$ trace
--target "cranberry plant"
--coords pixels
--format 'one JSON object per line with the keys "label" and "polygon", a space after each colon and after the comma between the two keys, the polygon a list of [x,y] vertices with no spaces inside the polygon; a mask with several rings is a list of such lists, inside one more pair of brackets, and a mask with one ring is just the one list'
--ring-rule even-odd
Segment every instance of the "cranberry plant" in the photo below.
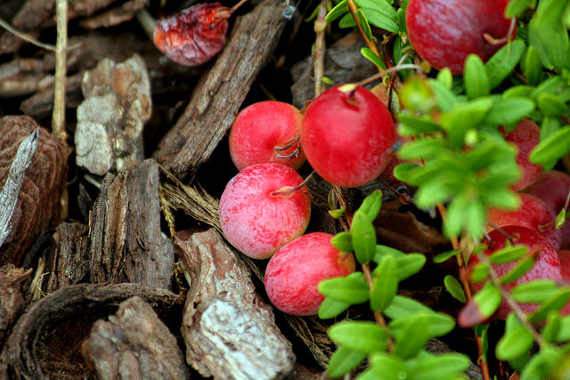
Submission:
{"label": "cranberry plant", "polygon": [[[421,209],[440,212],[443,232],[451,241],[453,250],[434,257],[436,263],[456,258],[460,276],[449,274],[444,277],[444,285],[451,295],[466,304],[457,319],[461,327],[475,327],[483,379],[493,378],[486,361],[491,349],[497,359],[508,362],[522,379],[567,378],[570,352],[570,318],[563,309],[570,303],[570,287],[541,272],[544,258],[557,251],[539,236],[535,241],[520,237],[516,229],[489,226],[488,216],[491,209],[515,210],[521,205],[517,191],[531,184],[522,182],[527,167],[535,164],[548,171],[570,152],[570,0],[522,0],[500,1],[505,18],[513,21],[509,35],[502,41],[489,37],[489,43],[502,46],[487,58],[482,54],[467,54],[462,70],[445,68],[430,71],[433,75],[405,73],[390,75],[388,68],[392,62],[396,64],[390,71],[413,68],[426,70],[421,51],[415,52],[406,29],[406,7],[415,1],[397,1],[341,0],[327,14],[327,22],[337,21],[341,28],[357,27],[368,46],[360,52],[380,69],[384,86],[397,89],[399,101],[391,102],[391,109],[399,124],[398,131],[403,143],[396,153],[402,162],[393,172],[398,179],[416,188],[413,202]],[[465,357],[458,354],[432,355],[424,350],[429,339],[447,334],[455,327],[455,320],[398,293],[398,282],[420,271],[425,262],[424,255],[405,253],[378,244],[372,223],[380,209],[381,195],[373,193],[354,214],[350,229],[335,236],[332,243],[339,249],[355,253],[362,270],[346,277],[323,281],[319,289],[326,298],[319,311],[320,318],[334,318],[354,304],[369,303],[376,322],[344,321],[332,326],[328,334],[338,347],[330,362],[329,375],[339,377],[350,372],[368,358],[368,367],[357,379],[458,379],[469,363]],[[508,137],[524,119],[539,124],[540,141],[523,162]],[[489,345],[486,322],[501,308],[507,310],[504,334],[493,348]],[[556,219],[556,228],[561,229],[566,222],[567,201]],[[433,1],[460,7],[478,2]],[[381,35],[384,55],[373,47]]]}

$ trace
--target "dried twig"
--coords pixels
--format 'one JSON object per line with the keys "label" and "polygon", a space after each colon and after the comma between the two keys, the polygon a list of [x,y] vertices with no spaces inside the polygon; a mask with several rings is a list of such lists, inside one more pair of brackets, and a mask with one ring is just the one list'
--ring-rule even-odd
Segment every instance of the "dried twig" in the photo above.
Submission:
{"label": "dried twig", "polygon": [[56,7],[57,31],[56,58],[55,80],[54,93],[54,106],[52,118],[52,129],[55,137],[65,143],[67,139],[67,134],[65,128],[65,92],[66,72],[67,68],[66,64],[67,36],[67,23],[68,5],[67,0],[56,0]]}
{"label": "dried twig", "polygon": [[52,45],[40,42],[36,39],[30,35],[20,31],[13,27],[6,21],[0,18],[0,26],[10,33],[23,40],[34,45],[46,50],[56,52],[56,47]]}
{"label": "dried twig", "polygon": [[324,75],[324,66],[326,43],[325,38],[327,25],[325,19],[327,11],[327,0],[321,0],[318,16],[314,24],[314,29],[316,34],[316,38],[314,48],[314,59],[313,57],[314,73],[315,97],[319,96],[323,90],[323,84],[322,80]]}

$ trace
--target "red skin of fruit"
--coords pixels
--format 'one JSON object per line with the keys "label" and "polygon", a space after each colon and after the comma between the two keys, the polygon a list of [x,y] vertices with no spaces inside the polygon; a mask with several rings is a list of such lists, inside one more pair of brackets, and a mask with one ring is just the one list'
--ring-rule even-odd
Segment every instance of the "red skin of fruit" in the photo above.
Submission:
{"label": "red skin of fruit", "polygon": [[347,275],[355,271],[355,261],[351,254],[342,252],[333,247],[330,242],[332,235],[325,233],[318,232],[305,235],[291,242],[278,250],[268,263],[264,278],[265,288],[269,298],[275,307],[288,314],[299,316],[307,316],[317,314],[320,305],[324,298],[318,291],[318,284],[323,280]]}
{"label": "red skin of fruit", "polygon": [[[298,109],[286,103],[277,101],[264,101],[250,105],[239,113],[231,129],[229,140],[230,153],[234,163],[239,170],[254,164],[269,162],[278,162],[296,168],[300,167],[304,161],[304,156],[300,151],[299,143],[283,151],[277,151],[275,147],[284,147],[300,136],[302,124],[302,115]],[[299,153],[296,157],[286,158],[279,157],[279,155],[286,155],[294,153],[296,149]]]}
{"label": "red skin of fruit", "polygon": [[570,282],[570,250],[562,250],[558,252],[559,259],[561,264],[561,274],[565,282]]}
{"label": "red skin of fruit", "polygon": [[[550,171],[542,174],[532,185],[525,189],[525,191],[536,196],[536,197],[541,198],[556,216],[564,208],[568,195],[570,192],[570,176],[564,173],[557,171]],[[561,246],[564,249],[570,249],[570,222],[567,221],[564,225],[561,230],[562,239]]]}
{"label": "red skin of fruit", "polygon": [[516,161],[522,172],[522,177],[517,184],[513,185],[513,190],[517,191],[523,189],[536,181],[542,172],[542,168],[540,165],[532,164],[530,161],[529,156],[533,149],[540,141],[540,129],[535,123],[529,120],[522,120],[514,130],[506,135],[505,139],[516,146],[518,150]]}
{"label": "red skin of fruit", "polygon": [[507,37],[511,24],[510,20],[504,18],[504,12],[509,0],[410,0],[406,15],[406,21],[408,36],[413,46],[420,56],[437,69],[450,68],[454,74],[462,73],[465,60],[469,54],[477,54],[484,62],[493,55],[503,44],[491,44],[484,39],[484,34],[488,34],[497,40]]}
{"label": "red skin of fruit", "polygon": [[495,209],[489,210],[488,218],[489,230],[495,229],[501,227],[513,225],[529,228],[538,232],[549,240],[556,249],[560,246],[561,235],[560,231],[555,229],[555,215],[546,204],[540,199],[529,194],[520,193],[521,204],[518,210],[510,211]]}
{"label": "red skin of fruit", "polygon": [[379,176],[390,161],[391,148],[396,139],[395,127],[391,116],[385,105],[379,101],[377,97],[360,85],[351,91],[346,85],[329,89],[318,97],[308,106],[304,117],[301,144],[307,159],[315,171],[323,178],[332,184],[344,187],[357,187],[367,184]]}
{"label": "red skin of fruit", "polygon": [[[524,227],[516,226],[506,226],[501,228],[502,231],[494,230],[489,233],[487,241],[488,249],[485,253],[489,255],[498,250],[505,247],[507,239],[507,235],[514,238],[510,241],[515,245],[520,244],[527,245],[530,251],[536,250],[538,253],[534,267],[522,277],[510,284],[504,285],[504,287],[508,292],[517,285],[539,279],[550,279],[556,281],[562,281],[559,257],[554,247],[542,236],[536,231]],[[507,264],[493,265],[493,267],[499,276],[506,274],[517,264],[508,262]],[[500,319],[506,319],[510,309],[504,300],[495,316]],[[520,304],[521,308],[525,313],[530,313],[536,309],[536,305],[528,304]],[[479,261],[474,254],[468,264],[471,270]],[[472,285],[477,290],[481,289],[482,283]]]}
{"label": "red skin of fruit", "polygon": [[227,32],[229,24],[228,20],[231,14],[229,8],[223,6],[219,3],[202,3],[190,7],[170,17],[158,20],[154,33],[154,42],[156,47],[174,62],[187,66],[196,66],[207,62],[221,51],[225,45]]}
{"label": "red skin of fruit", "polygon": [[285,187],[293,187],[301,185],[303,180],[295,170],[285,165],[274,163],[267,163],[248,166],[229,181],[221,197],[219,210],[221,226],[225,237],[232,245],[246,255],[255,259],[264,259],[269,257],[279,248],[285,244],[303,234],[309,222],[311,202],[306,187],[301,188],[288,194],[274,194],[274,192]]}

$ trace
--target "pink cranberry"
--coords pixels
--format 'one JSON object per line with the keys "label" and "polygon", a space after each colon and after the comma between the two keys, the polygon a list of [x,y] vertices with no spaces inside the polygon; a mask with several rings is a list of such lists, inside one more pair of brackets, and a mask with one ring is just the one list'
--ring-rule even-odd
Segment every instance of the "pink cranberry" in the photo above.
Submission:
{"label": "pink cranberry", "polygon": [[302,115],[298,109],[286,103],[275,101],[262,101],[249,106],[239,113],[232,127],[229,139],[230,154],[235,165],[240,170],[250,165],[268,162],[279,162],[295,168],[300,167],[304,161],[304,157],[301,151],[299,142],[302,124]]}
{"label": "pink cranberry", "polygon": [[[550,209],[556,215],[564,208],[567,198],[570,193],[570,176],[564,173],[557,171],[550,171],[542,174],[535,183],[525,189],[525,191],[543,200]],[[564,249],[570,249],[570,222],[567,221],[560,230],[562,238],[561,247]]]}
{"label": "pink cranberry", "polygon": [[506,135],[505,140],[512,143],[518,148],[516,160],[522,172],[522,177],[520,181],[512,187],[516,191],[523,189],[537,180],[542,171],[542,167],[540,165],[532,164],[529,159],[530,154],[534,148],[540,141],[540,130],[536,124],[529,120],[522,120],[514,130]]}
{"label": "pink cranberry", "polygon": [[560,246],[561,235],[560,231],[555,229],[555,215],[542,200],[534,196],[520,193],[521,203],[519,210],[510,211],[495,209],[489,210],[488,220],[489,230],[511,225],[529,228],[538,232],[542,235],[548,238],[555,248]]}
{"label": "pink cranberry", "polygon": [[[512,283],[505,285],[505,289],[509,290],[517,285],[539,279],[548,279],[556,281],[562,280],[560,261],[557,253],[554,247],[542,236],[536,231],[528,228],[517,226],[506,226],[490,232],[487,239],[488,249],[485,254],[490,255],[500,249],[504,248],[508,240],[514,245],[521,244],[528,246],[530,251],[535,250],[537,255],[534,267],[522,277]],[[492,266],[499,276],[505,275],[517,264],[513,263],[508,263]],[[501,319],[506,319],[510,309],[504,301],[495,315]],[[522,304],[521,307],[526,313],[530,313],[536,309],[536,305],[526,304]],[[469,263],[471,269],[479,262],[475,254],[471,259]],[[474,284],[474,289],[481,289],[481,284]]]}
{"label": "pink cranberry", "polygon": [[511,22],[503,16],[509,0],[409,0],[406,16],[407,33],[413,46],[420,56],[437,69],[450,68],[454,74],[462,73],[465,60],[469,54],[476,54],[485,60],[491,57],[507,40]]}
{"label": "pink cranberry", "polygon": [[326,279],[348,275],[355,270],[355,261],[351,254],[339,251],[330,243],[332,235],[325,233],[318,232],[305,235],[291,242],[278,250],[270,260],[267,266],[264,279],[265,288],[269,298],[275,307],[284,312],[292,315],[303,316],[313,315],[317,313],[323,297],[318,291],[318,284]]}
{"label": "pink cranberry", "polygon": [[279,248],[304,233],[310,218],[310,200],[307,189],[302,185],[303,180],[295,170],[285,165],[274,163],[266,163],[249,166],[229,181],[220,200],[220,222],[225,237],[231,244],[243,253],[255,259],[264,259],[269,257]]}
{"label": "pink cranberry", "polygon": [[391,148],[396,138],[394,123],[388,109],[371,92],[360,86],[345,85],[327,90],[310,104],[305,113],[301,143],[307,159],[313,168],[319,175],[332,184],[345,187],[356,187],[367,184],[379,176],[390,161]]}

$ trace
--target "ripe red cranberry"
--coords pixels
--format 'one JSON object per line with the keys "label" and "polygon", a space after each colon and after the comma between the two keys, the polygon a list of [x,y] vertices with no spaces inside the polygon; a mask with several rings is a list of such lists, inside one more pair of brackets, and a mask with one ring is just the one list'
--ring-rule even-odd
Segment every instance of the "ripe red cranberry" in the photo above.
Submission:
{"label": "ripe red cranberry", "polygon": [[274,163],[264,163],[250,166],[246,168],[229,181],[221,197],[219,210],[221,226],[225,237],[231,244],[243,253],[255,259],[261,259],[268,258],[280,247],[304,233],[310,218],[310,200],[307,189],[302,185],[303,180],[295,170],[285,165]]}
{"label": "ripe red cranberry", "polygon": [[231,15],[230,9],[218,3],[202,3],[190,7],[173,16],[158,21],[154,33],[154,42],[157,48],[173,61],[182,65],[195,66],[205,63],[221,51],[225,45],[228,26],[228,20]]}
{"label": "ripe red cranberry", "polygon": [[565,282],[570,282],[570,250],[562,250],[558,252],[559,259],[561,264],[561,274]]}
{"label": "ripe red cranberry", "polygon": [[511,22],[503,16],[509,0],[409,0],[406,16],[407,33],[412,45],[419,55],[437,69],[450,68],[454,74],[462,73],[465,60],[469,54],[478,54],[484,61],[489,58],[506,42]]}
{"label": "ripe red cranberry", "polygon": [[[559,257],[554,247],[542,236],[537,231],[523,227],[517,226],[506,226],[489,232],[487,242],[488,248],[485,254],[490,255],[494,252],[505,247],[508,240],[514,245],[521,244],[528,246],[530,251],[536,250],[537,254],[534,267],[522,277],[512,283],[505,285],[505,289],[509,290],[517,285],[539,279],[550,279],[556,281],[562,281]],[[493,267],[499,276],[505,275],[517,264],[508,262],[507,264],[493,265]],[[499,319],[506,319],[510,309],[504,300],[496,314]],[[530,313],[536,309],[536,305],[522,304],[521,307],[526,313]],[[472,269],[478,262],[476,255],[473,255],[468,265]],[[481,284],[474,284],[474,289],[481,289]]]}
{"label": "ripe red cranberry", "polygon": [[291,105],[277,101],[263,101],[251,105],[239,113],[231,129],[229,140],[230,154],[235,165],[239,170],[254,164],[269,162],[279,162],[295,168],[300,167],[304,161],[304,156],[301,151],[299,142],[302,124],[302,115],[298,109]]}
{"label": "ripe red cranberry", "polygon": [[[570,176],[564,173],[556,171],[551,171],[542,174],[533,184],[525,189],[526,192],[542,199],[556,216],[565,206],[566,200],[570,193]],[[570,249],[570,222],[567,221],[560,230],[562,237],[561,247],[564,249]]]}
{"label": "ripe red cranberry", "polygon": [[305,235],[280,248],[270,260],[267,266],[264,279],[265,289],[272,304],[280,310],[291,315],[304,316],[313,315],[317,313],[323,297],[318,291],[318,284],[323,280],[336,277],[345,276],[355,271],[355,261],[351,254],[338,251],[330,242],[333,235],[318,232]]}
{"label": "ripe red cranberry", "polygon": [[301,144],[308,161],[319,175],[332,184],[344,187],[357,187],[368,183],[378,177],[390,161],[390,152],[396,138],[394,123],[388,109],[368,90],[360,86],[344,85],[327,90],[313,101],[306,110],[303,125]]}
{"label": "ripe red cranberry", "polygon": [[560,230],[556,230],[555,225],[555,215],[547,205],[540,199],[531,194],[520,194],[521,204],[518,210],[510,211],[495,209],[489,210],[488,220],[489,230],[495,229],[501,227],[512,225],[529,228],[538,232],[549,240],[556,249],[560,246],[561,235]]}
{"label": "ripe red cranberry", "polygon": [[540,141],[540,129],[532,120],[523,120],[518,124],[516,128],[505,136],[506,141],[514,144],[518,150],[516,161],[522,172],[522,178],[513,187],[514,190],[520,190],[535,182],[542,172],[542,168],[540,165],[532,164],[529,158],[530,154],[534,148]]}

